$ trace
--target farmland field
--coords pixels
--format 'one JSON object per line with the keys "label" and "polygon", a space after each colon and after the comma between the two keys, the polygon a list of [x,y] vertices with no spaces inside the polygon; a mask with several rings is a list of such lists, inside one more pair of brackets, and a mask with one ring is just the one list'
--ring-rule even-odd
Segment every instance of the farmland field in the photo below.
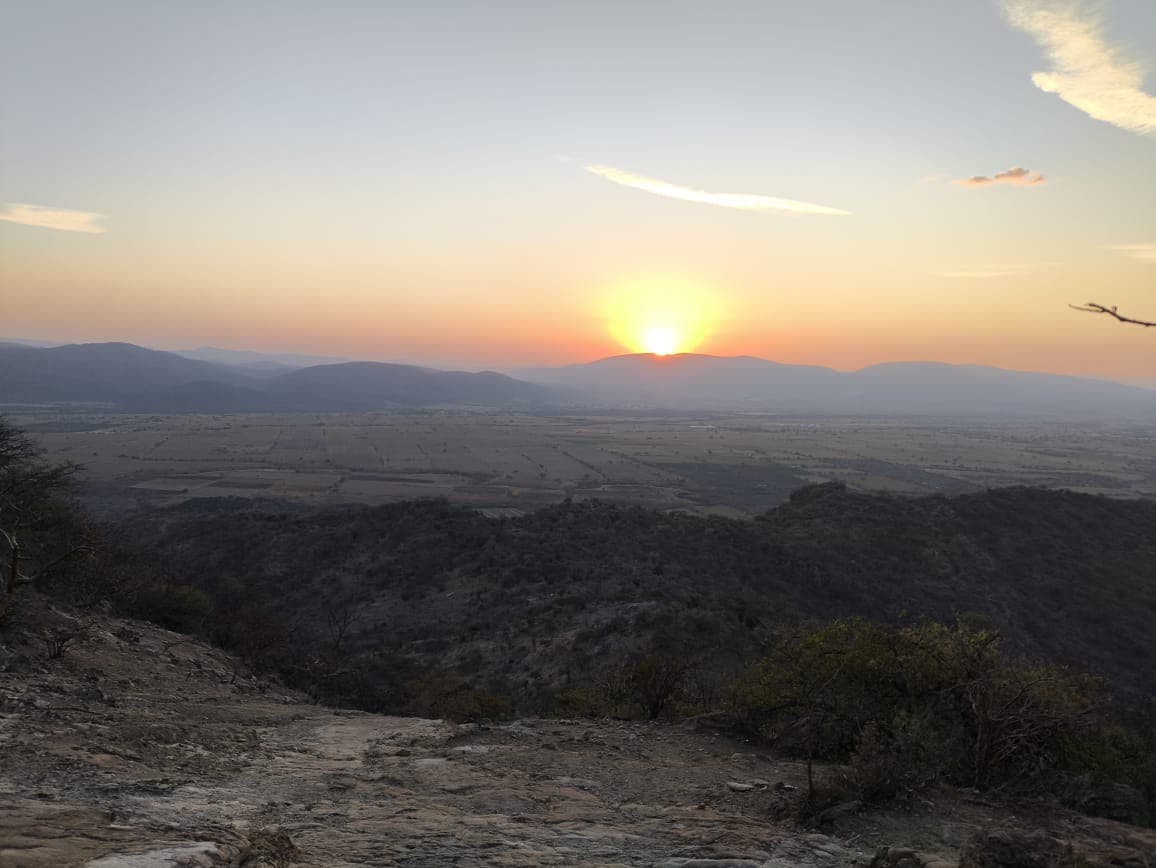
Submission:
{"label": "farmland field", "polygon": [[281,498],[308,503],[379,503],[438,496],[498,515],[510,515],[567,498],[592,498],[735,516],[756,514],[784,500],[792,490],[810,482],[840,480],[859,488],[909,493],[957,493],[1015,484],[1039,485],[1127,497],[1156,495],[1156,429],[1103,422],[1095,424],[915,419],[735,417],[517,416],[434,412],[408,413],[197,416],[127,415],[57,409],[9,413],[11,420],[30,429],[55,460],[72,460],[84,466],[84,500],[101,510],[173,504],[191,498],[228,496]]}

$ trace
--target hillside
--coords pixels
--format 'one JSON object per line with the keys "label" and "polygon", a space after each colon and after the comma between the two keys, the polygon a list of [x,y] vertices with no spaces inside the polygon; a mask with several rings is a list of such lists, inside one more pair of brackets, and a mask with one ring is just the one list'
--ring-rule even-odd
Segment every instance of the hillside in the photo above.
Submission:
{"label": "hillside", "polygon": [[505,406],[548,401],[550,390],[492,372],[469,373],[440,371],[408,365],[367,362],[351,362],[307,367],[276,377],[269,385],[269,392],[290,406],[322,410],[374,410],[396,405],[453,404],[482,404]]}
{"label": "hillside", "polygon": [[[131,534],[177,577],[206,589],[215,601],[226,635],[239,629],[250,642],[254,623],[292,636],[297,647],[321,642],[334,613],[356,613],[347,641],[366,655],[391,655],[451,669],[532,709],[562,684],[634,653],[656,650],[685,655],[719,671],[734,668],[790,624],[856,615],[897,624],[927,616],[949,621],[961,615],[986,620],[1001,631],[1010,650],[1030,658],[1074,665],[1105,676],[1122,696],[1156,691],[1150,638],[1156,634],[1156,504],[1025,488],[1005,489],[955,497],[908,498],[856,493],[833,484],[801,489],[789,502],[752,522],[666,513],[592,502],[560,505],[514,519],[489,519],[471,510],[428,501],[319,511],[241,500],[206,500],[131,519]],[[365,665],[375,695],[388,697],[405,673],[400,664]]]}
{"label": "hillside", "polygon": [[211,382],[235,388],[247,382],[245,376],[226,367],[124,343],[78,344],[45,348],[10,345],[0,346],[0,403],[77,401],[131,404],[139,402],[142,397],[162,393],[178,385]]}
{"label": "hillside", "polygon": [[317,365],[298,369],[206,361],[123,343],[67,345],[47,348],[12,345],[0,345],[0,404],[27,404],[73,402],[108,404],[120,410],[138,412],[197,413],[356,411],[437,405],[530,406],[550,400],[550,390],[491,372],[476,373],[436,370],[414,366],[365,362]]}
{"label": "hillside", "polygon": [[[175,865],[258,868],[347,868],[354,865],[446,866],[641,865],[667,868],[819,868],[935,866],[971,868],[1039,863],[983,861],[982,856],[1017,845],[1020,859],[1071,849],[1097,868],[1148,865],[1156,855],[1156,832],[1075,814],[1041,801],[1003,802],[941,787],[910,809],[849,810],[816,828],[799,828],[778,812],[806,783],[805,765],[766,755],[759,747],[705,727],[613,721],[527,719],[483,726],[323,709],[273,682],[251,677],[236,659],[193,639],[140,622],[62,609],[30,594],[0,635],[0,745],[0,868],[158,868]],[[72,634],[75,641],[53,656],[45,636]]]}

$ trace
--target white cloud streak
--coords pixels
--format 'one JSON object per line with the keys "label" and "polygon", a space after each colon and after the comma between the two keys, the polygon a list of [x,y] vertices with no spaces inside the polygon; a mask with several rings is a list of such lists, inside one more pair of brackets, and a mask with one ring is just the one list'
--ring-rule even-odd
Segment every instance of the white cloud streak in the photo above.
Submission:
{"label": "white cloud streak", "polygon": [[1106,40],[1100,15],[1080,0],[1005,0],[1004,9],[1008,22],[1032,36],[1045,51],[1052,66],[1051,70],[1034,72],[1030,78],[1040,90],[1055,95],[1093,118],[1142,135],[1156,135],[1156,98],[1143,90],[1145,68]]}
{"label": "white cloud streak", "polygon": [[1108,248],[1109,249],[1122,252],[1133,258],[1141,261],[1156,262],[1156,243],[1150,244],[1135,244],[1113,245]]}
{"label": "white cloud streak", "polygon": [[970,187],[979,187],[997,184],[1004,184],[1014,186],[1035,186],[1045,184],[1047,180],[1042,174],[1030,171],[1022,167],[1016,167],[997,173],[993,176],[973,176],[966,179],[961,179],[954,182],[959,185]]}
{"label": "white cloud streak", "polygon": [[660,196],[722,207],[759,212],[786,212],[811,215],[846,216],[851,213],[841,209],[810,203],[755,194],[733,193],[712,193],[682,186],[640,175],[608,165],[590,164],[583,169],[620,185],[642,190]]}
{"label": "white cloud streak", "polygon": [[0,220],[35,227],[66,231],[96,234],[101,234],[107,231],[101,223],[105,215],[90,212],[62,209],[22,203],[6,203],[0,213]]}

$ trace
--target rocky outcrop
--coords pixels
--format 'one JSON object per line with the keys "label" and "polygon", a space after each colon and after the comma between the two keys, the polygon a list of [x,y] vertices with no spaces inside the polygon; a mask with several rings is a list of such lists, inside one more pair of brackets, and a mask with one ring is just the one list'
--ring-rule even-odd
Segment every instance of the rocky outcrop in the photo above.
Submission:
{"label": "rocky outcrop", "polygon": [[961,855],[960,868],[1079,868],[1076,855],[1072,847],[1045,833],[1023,833],[999,831],[980,835],[968,842]]}
{"label": "rocky outcrop", "polygon": [[1095,840],[1065,839],[1046,832],[1015,830],[999,830],[975,835],[964,847],[960,857],[959,868],[1110,868],[1115,865],[1124,868],[1148,868],[1156,863],[1156,835],[1138,830],[1121,835],[1101,837]]}
{"label": "rocky outcrop", "polygon": [[[847,810],[819,830],[800,828],[783,814],[807,785],[804,766],[756,752],[742,737],[714,730],[635,722],[530,719],[486,727],[323,709],[273,684],[249,676],[223,653],[162,629],[108,619],[93,619],[84,634],[58,659],[50,659],[33,632],[6,631],[7,669],[0,676],[0,868],[220,868],[276,868],[367,865],[446,866],[646,865],[667,868],[834,868],[871,864],[884,868],[947,868],[970,836],[1008,822],[1010,812],[949,791],[934,794],[934,808],[911,813]],[[1156,836],[1141,829],[1049,810],[1022,814],[1009,835],[1047,826],[1079,853],[1156,860]],[[1019,840],[990,838],[964,852],[971,866],[1051,866],[1046,862],[1000,862]],[[1092,865],[1142,865],[1146,862],[1088,862]],[[1052,851],[1032,843],[1043,859]]]}

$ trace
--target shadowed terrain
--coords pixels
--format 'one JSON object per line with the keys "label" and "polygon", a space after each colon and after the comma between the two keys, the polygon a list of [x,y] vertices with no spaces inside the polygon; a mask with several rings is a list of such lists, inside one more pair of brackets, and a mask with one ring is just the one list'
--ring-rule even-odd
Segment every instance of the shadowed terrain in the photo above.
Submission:
{"label": "shadowed terrain", "polygon": [[131,519],[131,537],[154,554],[173,575],[207,591],[224,619],[262,616],[293,626],[295,644],[323,634],[325,614],[350,608],[358,617],[348,641],[366,655],[385,651],[453,669],[529,708],[551,689],[604,663],[653,648],[692,656],[720,669],[737,666],[790,624],[855,615],[897,624],[924,616],[950,621],[962,615],[983,617],[1003,634],[1010,650],[1029,658],[1074,665],[1105,676],[1123,696],[1156,688],[1149,637],[1156,634],[1156,504],[1017,487],[954,497],[911,498],[854,492],[833,484],[800,489],[787,503],[752,522],[654,511],[592,502],[551,507],[517,518],[488,518],[472,510],[434,501],[316,511],[245,500],[202,500]]}

